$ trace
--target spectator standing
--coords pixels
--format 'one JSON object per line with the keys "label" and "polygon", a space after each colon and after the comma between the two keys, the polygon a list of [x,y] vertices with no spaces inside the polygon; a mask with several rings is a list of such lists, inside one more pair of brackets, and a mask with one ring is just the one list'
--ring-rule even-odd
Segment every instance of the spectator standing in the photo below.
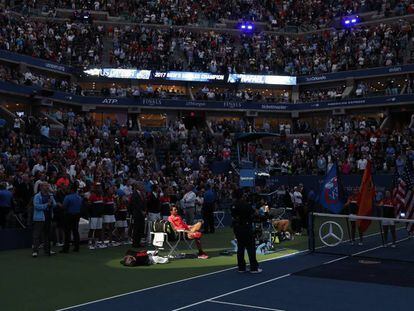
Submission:
{"label": "spectator standing", "polygon": [[364,172],[368,162],[366,158],[366,156],[363,156],[362,158],[357,161],[357,167],[359,172],[362,173]]}
{"label": "spectator standing", "polygon": [[327,166],[325,157],[322,155],[321,154],[318,158],[317,162],[318,172],[320,175],[324,175],[326,174],[326,170]]}

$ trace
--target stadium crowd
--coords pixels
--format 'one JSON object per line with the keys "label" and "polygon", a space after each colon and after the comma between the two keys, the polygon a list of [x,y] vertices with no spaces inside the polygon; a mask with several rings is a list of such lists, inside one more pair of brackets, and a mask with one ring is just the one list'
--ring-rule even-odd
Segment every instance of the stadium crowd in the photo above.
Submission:
{"label": "stadium crowd", "polygon": [[[34,222],[36,226],[45,219],[40,210],[53,206],[53,225],[57,228],[54,243],[61,246],[64,216],[68,212],[65,196],[73,193],[73,185],[77,185],[85,203],[78,212],[93,218],[100,217],[105,213],[104,225],[94,224],[90,236],[89,249],[104,248],[103,238],[108,238],[112,246],[119,245],[112,234],[116,220],[121,243],[127,241],[122,235],[126,225],[126,217],[127,209],[132,213],[129,199],[135,190],[143,192],[147,209],[142,211],[153,215],[154,219],[170,215],[169,205],[175,203],[185,215],[189,224],[194,222],[195,208],[202,209],[206,224],[212,221],[205,212],[206,205],[210,207],[218,200],[230,197],[234,182],[231,176],[213,175],[208,164],[215,160],[228,157],[229,150],[228,141],[215,141],[207,132],[194,129],[188,131],[181,122],[173,122],[165,135],[146,132],[129,134],[127,127],[107,119],[98,127],[88,114],[80,115],[70,110],[56,112],[52,115],[65,125],[64,132],[59,135],[51,135],[53,130],[46,120],[34,118],[16,118],[13,124],[8,126],[2,123],[1,144],[2,155],[0,169],[2,190],[1,199],[1,227],[10,226],[18,220],[25,224]],[[155,147],[159,145],[170,146],[162,164],[157,162]],[[37,257],[39,238],[43,229],[43,225],[34,229],[35,239],[34,252]],[[134,246],[139,247],[141,238],[134,238]],[[53,201],[44,196],[49,193],[53,195]],[[17,218],[10,217],[18,214]]]}
{"label": "stadium crowd", "polygon": [[[295,37],[258,32],[250,34],[221,33],[212,31],[192,30],[181,28],[158,29],[134,25],[116,26],[91,25],[78,22],[68,22],[63,23],[35,20],[14,16],[3,12],[0,16],[0,48],[10,51],[29,55],[75,66],[87,67],[105,64],[107,58],[111,65],[117,67],[135,67],[145,69],[203,71],[215,73],[251,73],[301,75],[319,74],[372,67],[400,65],[409,60],[413,36],[411,22],[402,20],[390,24],[380,23],[353,29],[329,30],[322,32]],[[113,40],[113,49],[109,51],[103,49],[104,40]]]}
{"label": "stadium crowd", "polygon": [[304,122],[297,122],[288,127],[295,133],[308,133],[302,137],[289,139],[285,136],[287,131],[272,127],[265,121],[262,128],[256,128],[247,122],[241,121],[229,121],[215,122],[210,126],[217,131],[227,135],[232,132],[267,131],[280,131],[282,136],[280,141],[273,143],[271,150],[263,148],[261,143],[251,143],[243,149],[244,154],[250,153],[249,158],[254,160],[260,168],[278,174],[294,175],[307,174],[316,174],[325,175],[336,160],[342,173],[346,175],[355,173],[359,174],[363,172],[368,160],[372,160],[374,172],[393,173],[395,168],[402,169],[406,162],[414,162],[414,141],[412,136],[414,129],[407,127],[400,131],[396,130],[379,129],[379,120],[375,120],[363,118],[347,118],[330,119],[327,123],[325,128],[312,128]]}
{"label": "stadium crowd", "polygon": [[111,16],[124,18],[130,21],[142,23],[170,25],[182,25],[213,26],[226,20],[240,21],[241,20],[267,23],[270,29],[282,29],[287,26],[300,26],[304,29],[322,29],[332,25],[335,18],[358,13],[374,12],[389,17],[395,15],[400,16],[414,13],[414,7],[412,1],[359,0],[358,1],[338,0],[328,2],[308,0],[304,1],[292,0],[263,1],[253,0],[235,0],[223,2],[216,0],[211,0],[200,2],[192,0],[178,1],[163,0],[159,1],[130,1],[98,0],[94,1],[76,0],[47,0],[38,2],[26,1],[19,1],[22,12],[29,13],[32,9],[41,8],[43,12],[57,8],[64,8],[79,11],[105,11]]}
{"label": "stadium crowd", "polygon": [[318,74],[383,66],[393,66],[403,64],[411,49],[412,33],[412,25],[404,20],[391,25],[382,24],[352,29],[347,29],[328,31],[322,33],[307,35],[300,38],[262,33],[232,35],[223,33],[190,31],[182,29],[169,29],[168,31],[137,26],[133,27],[116,28],[108,30],[113,34],[114,47],[111,64],[118,67],[134,67],[151,69],[205,71],[215,73],[250,73],[273,74],[304,75]]}
{"label": "stadium crowd", "polygon": [[102,38],[105,35],[103,26],[93,26],[88,24],[67,22],[65,23],[59,23],[51,21],[43,22],[44,21],[29,20],[23,17],[15,17],[5,11],[0,14],[0,49],[23,54],[73,66],[81,66],[86,67],[97,64],[101,64],[103,51]]}
{"label": "stadium crowd", "polygon": [[320,89],[313,89],[301,92],[299,101],[302,102],[312,102],[316,101],[333,100],[338,100],[342,99],[342,94],[344,90],[344,87],[336,87],[338,88]]}
{"label": "stadium crowd", "polygon": [[[107,118],[99,127],[89,114],[77,114],[71,110],[65,111],[57,110],[52,116],[65,125],[62,135],[51,135],[51,127],[46,119],[18,118],[10,125],[1,124],[1,148],[2,154],[0,171],[3,188],[13,191],[16,204],[14,208],[16,214],[21,215],[25,223],[30,222],[27,212],[33,195],[39,191],[42,182],[48,182],[59,207],[63,204],[62,192],[68,191],[68,185],[76,182],[86,199],[93,192],[110,193],[119,205],[125,207],[127,201],[121,199],[131,194],[133,185],[140,181],[149,196],[154,190],[158,199],[147,208],[161,217],[169,215],[169,209],[162,206],[162,202],[175,203],[185,211],[182,199],[189,190],[194,191],[192,207],[198,205],[199,209],[203,206],[202,199],[207,188],[214,189],[219,203],[229,198],[237,183],[236,174],[214,175],[209,166],[214,161],[230,160],[234,145],[232,133],[255,131],[254,125],[246,121],[234,121],[212,122],[209,127],[222,135],[212,134],[205,128],[187,130],[181,121],[172,122],[165,132],[130,132],[129,128]],[[290,140],[282,130],[280,140],[274,143],[268,151],[259,143],[252,143],[242,148],[242,153],[250,153],[250,157],[260,168],[282,174],[325,174],[336,160],[343,174],[362,173],[369,159],[373,160],[373,170],[392,173],[394,168],[401,170],[407,161],[414,161],[414,151],[413,128],[406,128],[401,131],[380,130],[377,122],[365,119],[335,118],[328,121],[325,129],[316,130],[309,127],[308,134]],[[92,248],[102,244],[103,235],[90,240]],[[2,206],[2,227],[6,221],[5,211],[7,206]],[[57,208],[56,225],[61,227],[60,216]],[[56,237],[55,243],[62,242],[61,237]],[[194,215],[187,220],[192,223]],[[117,218],[116,209],[111,209]],[[14,206],[8,206],[7,215],[9,211]],[[191,190],[186,187],[192,185]]]}

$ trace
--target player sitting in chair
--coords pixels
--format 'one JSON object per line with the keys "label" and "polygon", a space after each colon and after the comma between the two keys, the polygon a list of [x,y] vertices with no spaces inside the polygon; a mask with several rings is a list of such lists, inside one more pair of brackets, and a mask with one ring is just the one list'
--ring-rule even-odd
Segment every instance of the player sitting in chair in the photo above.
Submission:
{"label": "player sitting in chair", "polygon": [[173,228],[178,231],[182,230],[186,233],[188,238],[190,239],[194,239],[196,243],[199,252],[198,257],[198,258],[203,259],[208,259],[208,255],[202,250],[200,239],[202,235],[200,231],[202,224],[202,222],[199,222],[193,225],[187,225],[183,220],[178,214],[178,211],[176,206],[171,206],[170,211],[171,215],[168,217],[168,221],[172,224]]}
{"label": "player sitting in chair", "polygon": [[[260,209],[261,213],[263,213],[271,222],[276,231],[280,236],[281,240],[290,240],[291,238],[291,233],[289,232],[290,222],[288,219],[283,219],[282,217],[284,213],[284,209],[273,208],[269,208],[269,206],[267,205],[263,205]],[[282,215],[281,214],[281,210],[283,210]]]}

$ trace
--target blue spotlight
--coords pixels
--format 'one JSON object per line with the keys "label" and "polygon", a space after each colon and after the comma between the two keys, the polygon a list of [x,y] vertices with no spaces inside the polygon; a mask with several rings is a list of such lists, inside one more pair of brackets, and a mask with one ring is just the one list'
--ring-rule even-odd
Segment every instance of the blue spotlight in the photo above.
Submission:
{"label": "blue spotlight", "polygon": [[349,28],[354,26],[360,23],[360,19],[359,16],[347,16],[342,18],[342,22],[343,26]]}
{"label": "blue spotlight", "polygon": [[250,32],[254,30],[254,24],[253,24],[249,22],[243,22],[238,25],[238,28],[242,31],[246,32]]}

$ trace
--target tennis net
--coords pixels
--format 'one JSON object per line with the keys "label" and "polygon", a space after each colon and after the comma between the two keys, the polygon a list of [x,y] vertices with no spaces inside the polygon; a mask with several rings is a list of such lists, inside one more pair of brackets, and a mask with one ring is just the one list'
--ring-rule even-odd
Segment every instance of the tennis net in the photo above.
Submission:
{"label": "tennis net", "polygon": [[[370,259],[414,262],[414,239],[409,232],[409,228],[414,225],[414,220],[390,218],[348,215],[341,215],[322,213],[312,213],[310,217],[310,224],[309,241],[311,251],[318,253],[332,254],[340,256],[348,256],[365,258]],[[364,233],[360,235],[358,228],[360,222],[365,222],[369,223],[368,229]],[[395,241],[393,237],[393,230],[395,233]]]}

